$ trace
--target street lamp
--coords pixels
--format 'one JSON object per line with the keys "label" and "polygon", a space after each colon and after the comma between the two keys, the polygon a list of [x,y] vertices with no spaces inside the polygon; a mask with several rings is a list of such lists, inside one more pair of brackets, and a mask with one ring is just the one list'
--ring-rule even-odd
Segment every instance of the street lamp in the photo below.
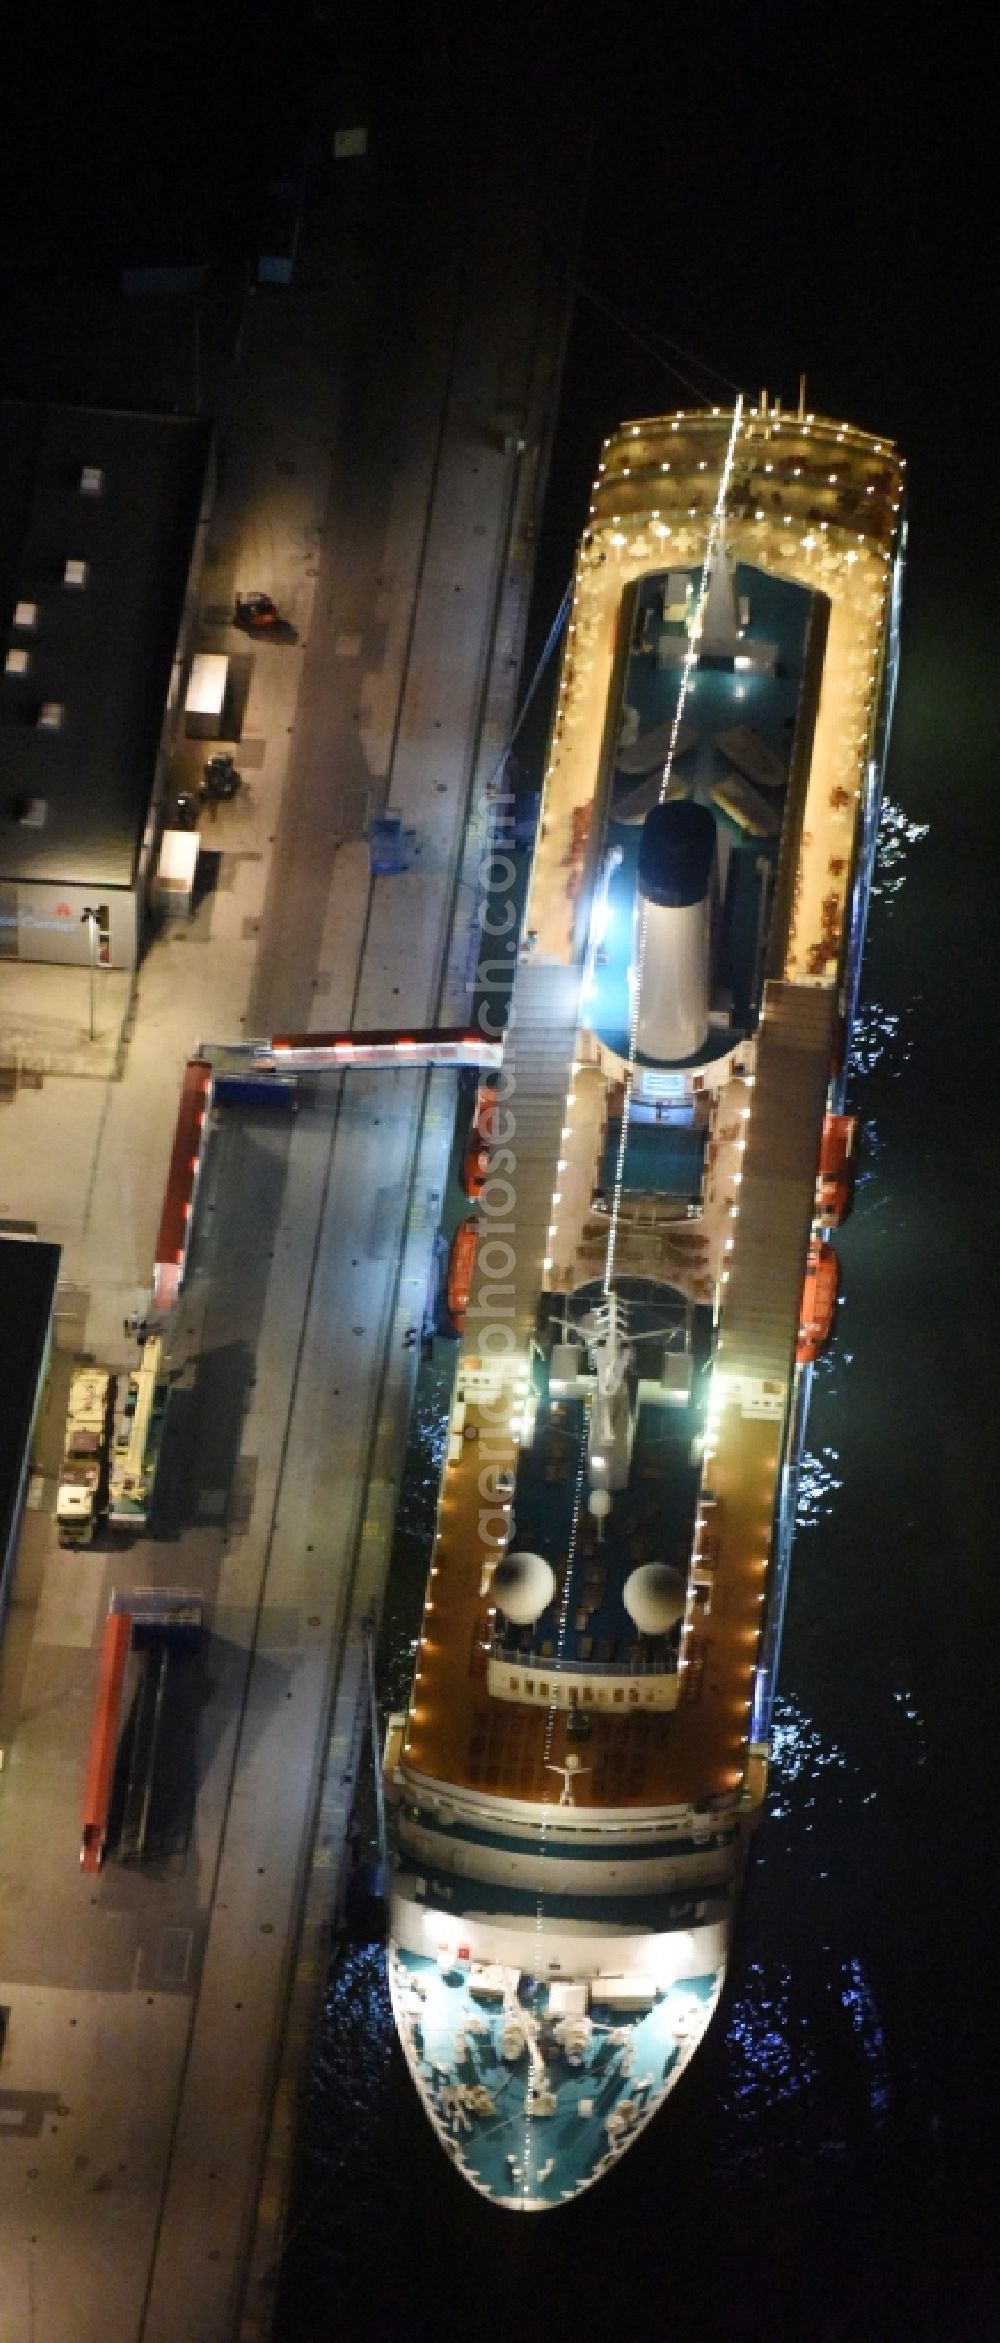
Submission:
{"label": "street lamp", "polygon": [[88,923],[89,951],[89,1037],[92,1043],[96,1039],[95,1020],[95,965],[96,943],[99,930],[99,913],[88,906],[81,911],[81,923]]}

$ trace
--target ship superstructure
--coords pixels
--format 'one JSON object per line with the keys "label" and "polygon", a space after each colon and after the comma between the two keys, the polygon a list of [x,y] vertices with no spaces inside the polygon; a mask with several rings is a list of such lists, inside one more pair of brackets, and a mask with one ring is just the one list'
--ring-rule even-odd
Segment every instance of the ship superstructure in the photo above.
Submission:
{"label": "ship superstructure", "polygon": [[[534,2211],[563,2202],[599,2177],[649,2119],[687,2064],[719,2000],[748,1833],[763,1796],[795,1483],[817,1328],[803,1328],[803,1281],[828,1277],[831,1180],[817,1182],[826,1117],[842,1108],[845,1040],[853,1009],[892,693],[902,541],[902,465],[889,442],[811,414],[786,415],[762,398],[756,407],[685,413],[627,425],[606,443],[576,571],[542,806],[496,1098],[413,1693],[386,1752],[399,1855],[390,1912],[390,1975],[400,2040],[435,2130],[469,2181],[501,2205]],[[514,957],[501,904],[492,919],[494,988]]]}

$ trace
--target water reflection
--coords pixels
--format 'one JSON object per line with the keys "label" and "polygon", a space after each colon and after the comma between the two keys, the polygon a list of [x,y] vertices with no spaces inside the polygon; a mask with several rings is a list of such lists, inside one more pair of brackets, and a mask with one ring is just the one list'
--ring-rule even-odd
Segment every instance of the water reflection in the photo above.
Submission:
{"label": "water reflection", "polygon": [[746,1971],[746,1990],[734,2001],[727,2038],[731,2061],[730,2100],[735,2113],[754,2112],[759,2105],[770,2107],[797,2094],[816,2078],[816,2061],[809,2045],[808,2021],[803,2012],[792,2014],[791,1974],[787,1967],[776,1966],[770,1979],[762,1962],[751,1962]]}
{"label": "water reflection", "polygon": [[322,2152],[330,2173],[349,2163],[354,2177],[377,2160],[377,2121],[372,2121],[387,2080],[393,2039],[393,2028],[383,1947],[380,1942],[359,1942],[345,1939],[330,1975],[313,2078],[311,2145]]}
{"label": "water reflection", "polygon": [[869,1116],[861,1119],[860,1124],[858,1152],[858,1168],[855,1179],[856,1192],[876,1176],[883,1149],[883,1141],[875,1117]]}
{"label": "water reflection", "polygon": [[[768,1811],[755,1845],[754,1869],[769,1874],[761,1915],[772,1922],[777,1904],[785,1903],[783,1941],[774,1926],[734,1964],[734,1992],[727,2029],[718,2152],[723,2171],[749,2169],[759,2158],[792,2153],[806,2170],[850,2158],[884,2121],[893,2100],[888,2049],[873,1981],[863,1954],[852,1941],[858,1917],[829,1899],[827,1868],[832,1846],[846,1834],[857,1844],[863,1810],[877,1795],[865,1787],[859,1766],[794,1698],[779,1695],[775,1711]],[[840,1486],[823,1453],[810,1459],[818,1488],[816,1519],[836,1510],[832,1500]],[[781,1958],[769,1948],[781,1939]]]}
{"label": "water reflection", "polygon": [[781,1821],[814,1805],[816,1785],[826,1774],[846,1772],[849,1760],[836,1742],[825,1742],[817,1726],[805,1716],[792,1700],[780,1695],[776,1698],[772,1742],[769,1812],[772,1821]]}
{"label": "water reflection", "polygon": [[912,1727],[911,1744],[911,1761],[919,1767],[927,1764],[926,1722],[923,1712],[911,1690],[906,1687],[892,1687],[891,1697],[906,1726]]}
{"label": "water reflection", "polygon": [[900,1012],[889,1010],[872,999],[859,1003],[853,1028],[848,1058],[849,1075],[855,1078],[870,1076],[878,1067],[888,1079],[897,1079],[909,1059],[912,1043]]}
{"label": "water reflection", "polygon": [[766,2137],[769,2154],[792,2151],[806,2170],[853,2157],[860,2143],[878,2133],[893,2108],[893,2087],[886,2037],[873,1986],[860,1953],[838,1956],[830,1944],[822,1944],[808,1976],[784,1963],[749,1962],[732,2006],[726,2044],[728,2071],[723,2083],[724,2122],[718,2135],[720,2165],[728,2174],[757,2164]]}
{"label": "water reflection", "polygon": [[846,1979],[841,1992],[842,2005],[848,2014],[869,2070],[869,2101],[872,2113],[880,2123],[888,2111],[891,2100],[891,2087],[887,2063],[886,2039],[872,1989],[866,1979],[861,1959],[855,1956],[846,1965]]}
{"label": "water reflection", "polygon": [[908,875],[909,850],[928,836],[930,825],[911,821],[900,806],[884,796],[882,803],[871,895],[890,908],[898,898]]}
{"label": "water reflection", "polygon": [[834,1500],[843,1486],[843,1480],[836,1468],[840,1462],[837,1450],[827,1443],[817,1452],[805,1450],[801,1458],[797,1482],[796,1529],[814,1527],[819,1521],[832,1518],[835,1510]]}

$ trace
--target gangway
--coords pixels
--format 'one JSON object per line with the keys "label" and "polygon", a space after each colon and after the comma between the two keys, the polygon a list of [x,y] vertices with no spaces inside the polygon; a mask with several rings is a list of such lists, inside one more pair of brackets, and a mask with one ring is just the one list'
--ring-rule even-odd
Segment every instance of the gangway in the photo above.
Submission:
{"label": "gangway", "polygon": [[[193,1228],[196,1191],[209,1132],[210,1113],[217,1088],[220,1103],[295,1111],[295,1078],[301,1073],[425,1070],[497,1072],[503,1060],[503,1043],[469,1027],[289,1033],[245,1042],[200,1041],[185,1070],[156,1245],[153,1280],[153,1307],[166,1315],[177,1301],[184,1279]],[[113,1518],[131,1520],[131,1511]]]}
{"label": "gangway", "polygon": [[293,1072],[356,1071],[411,1068],[498,1068],[502,1062],[503,1044],[472,1029],[460,1028],[377,1030],[285,1034],[234,1045],[207,1041],[199,1044],[197,1058],[222,1073],[239,1059],[257,1071]]}

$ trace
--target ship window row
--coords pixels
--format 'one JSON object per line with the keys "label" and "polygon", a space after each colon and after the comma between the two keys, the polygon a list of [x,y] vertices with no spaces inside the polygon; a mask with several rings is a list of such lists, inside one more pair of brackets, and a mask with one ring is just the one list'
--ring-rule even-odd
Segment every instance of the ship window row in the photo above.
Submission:
{"label": "ship window row", "polygon": [[[639,1687],[614,1687],[611,1692],[612,1702],[617,1705],[639,1705],[642,1697]],[[548,1700],[550,1693],[549,1682],[537,1680],[530,1676],[525,1676],[523,1680],[523,1693],[527,1696]],[[607,1700],[608,1694],[606,1686],[601,1686],[597,1690],[585,1684],[580,1690],[579,1702],[582,1707],[592,1706]],[[509,1691],[515,1695],[522,1690],[521,1680],[515,1674],[509,1677]],[[653,1696],[651,1690],[646,1697],[652,1702]]]}

